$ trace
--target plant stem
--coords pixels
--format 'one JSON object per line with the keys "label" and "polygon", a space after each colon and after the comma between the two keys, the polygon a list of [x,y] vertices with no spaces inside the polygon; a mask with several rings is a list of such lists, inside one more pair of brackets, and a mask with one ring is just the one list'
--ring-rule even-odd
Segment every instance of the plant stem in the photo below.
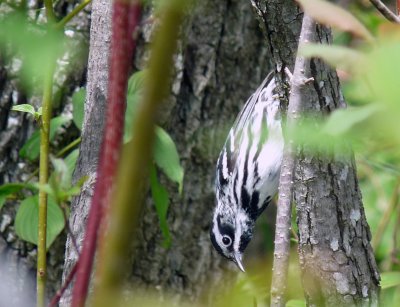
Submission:
{"label": "plant stem", "polygon": [[117,172],[123,135],[124,115],[126,103],[126,91],[128,78],[128,74],[135,43],[133,34],[140,21],[141,7],[140,1],[128,1],[122,0],[113,2],[113,16],[111,48],[111,55],[109,73],[109,79],[106,120],[100,152],[99,163],[97,171],[97,181],[94,188],[94,192],[88,218],[85,235],[82,248],[76,280],[73,290],[72,303],[73,307],[83,306],[87,296],[92,268],[98,239],[99,227],[102,221],[106,207],[110,199],[115,175]]}
{"label": "plant stem", "polygon": [[[291,78],[291,91],[287,115],[287,127],[288,135],[285,144],[284,155],[282,161],[279,188],[279,198],[278,198],[274,254],[271,293],[271,306],[285,306],[285,302],[286,288],[288,284],[287,278],[290,253],[290,239],[292,204],[294,180],[294,174],[296,163],[296,147],[294,141],[294,136],[305,102],[304,89],[311,80],[306,77],[310,75],[310,60],[301,56],[297,56],[293,75]],[[301,32],[300,34],[299,45],[305,43],[313,41],[315,30],[315,22],[306,14],[304,14]]]}
{"label": "plant stem", "polygon": [[[40,130],[40,154],[39,177],[39,183],[43,185],[47,184],[49,169],[48,171],[49,157],[49,139],[50,123],[52,111],[52,91],[53,81],[54,63],[51,62],[44,80],[44,84],[42,106],[42,124]],[[45,306],[46,267],[46,244],[47,222],[47,193],[41,189],[39,191],[39,206],[38,229],[38,243],[37,250],[38,248],[37,269],[37,306],[40,307]]]}
{"label": "plant stem", "polygon": [[53,1],[51,0],[44,0],[44,4],[46,11],[47,22],[50,23],[54,22],[55,21],[55,17],[53,7]]}
{"label": "plant stem", "polygon": [[60,29],[62,28],[74,17],[86,7],[92,0],[84,0],[83,2],[78,5],[66,16],[60,21],[55,25],[56,29]]}
{"label": "plant stem", "polygon": [[154,38],[149,64],[148,77],[145,81],[144,94],[143,99],[138,107],[137,112],[132,128],[134,135],[132,141],[127,144],[123,152],[118,174],[116,188],[113,194],[113,205],[109,210],[107,225],[107,229],[102,229],[103,236],[101,241],[96,273],[95,286],[93,296],[93,306],[105,305],[104,306],[118,305],[118,300],[121,296],[120,292],[131,252],[132,239],[137,225],[142,204],[142,198],[151,161],[154,136],[154,127],[157,110],[168,93],[169,83],[173,61],[173,55],[176,49],[179,30],[183,16],[183,5],[181,1],[170,1],[165,5],[160,26]]}

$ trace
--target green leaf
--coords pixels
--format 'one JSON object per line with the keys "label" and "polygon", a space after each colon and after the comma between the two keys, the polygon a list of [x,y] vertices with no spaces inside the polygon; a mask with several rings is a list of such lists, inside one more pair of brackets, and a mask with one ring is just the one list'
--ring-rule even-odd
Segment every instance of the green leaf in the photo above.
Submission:
{"label": "green leaf", "polygon": [[171,138],[166,131],[157,126],[155,131],[156,135],[154,146],[154,157],[156,165],[161,168],[168,178],[175,182],[179,184],[179,192],[182,192],[183,179],[184,173],[183,169],[180,164],[179,154],[178,153],[175,144]]}
{"label": "green leaf", "polygon": [[53,196],[58,203],[61,203],[68,200],[70,197],[79,193],[82,183],[80,183],[76,186],[72,186],[72,176],[76,163],[79,154],[79,150],[75,148],[65,159],[55,158],[51,158],[54,169],[49,179],[49,184],[45,185],[41,185],[40,188],[49,194]]}
{"label": "green leaf", "polygon": [[305,307],[307,306],[305,301],[303,300],[290,300],[286,303],[286,307]]}
{"label": "green leaf", "polygon": [[[400,112],[398,101],[398,98],[400,94],[400,86],[399,86],[397,73],[400,68],[400,61],[393,61],[394,58],[400,54],[400,44],[398,40],[394,42],[383,42],[380,44],[369,53],[367,61],[363,71],[360,74],[360,79],[366,79],[367,85],[374,97],[374,101],[382,102],[393,108],[391,111],[395,111],[397,113],[391,113],[387,114],[389,118],[395,114],[395,124],[398,125],[398,116]],[[397,126],[395,128],[396,128],[394,132],[397,132]]]}
{"label": "green leaf", "polygon": [[9,195],[17,193],[21,190],[25,188],[32,189],[30,190],[35,190],[35,188],[32,184],[18,183],[9,183],[0,186],[0,209],[2,208],[5,203],[6,200]]}
{"label": "green leaf", "polygon": [[68,171],[71,177],[72,177],[73,173],[75,169],[76,164],[79,154],[79,149],[74,149],[76,150],[71,151],[68,155],[64,160],[67,166]]}
{"label": "green leaf", "polygon": [[169,196],[167,190],[158,181],[156,169],[153,164],[150,171],[150,180],[152,197],[155,205],[159,220],[160,226],[164,239],[163,246],[167,248],[171,245],[171,238],[167,222],[167,214],[169,203]]}
{"label": "green leaf", "polygon": [[[19,153],[21,157],[33,161],[37,159],[39,155],[40,151],[40,131],[37,129],[27,141],[21,149]],[[53,118],[50,123],[50,141],[54,139],[55,136],[58,129],[70,119],[64,116],[59,116]]]}
{"label": "green leaf", "polygon": [[21,104],[19,105],[13,106],[11,110],[16,111],[28,113],[33,114],[31,115],[35,116],[35,110],[33,106],[29,104]]}
{"label": "green leaf", "polygon": [[145,79],[146,74],[147,74],[146,70],[142,70],[142,71],[135,72],[129,79],[128,81],[127,92],[128,95],[132,95],[137,93],[143,90],[143,87]]}
{"label": "green leaf", "polygon": [[[35,196],[29,197],[22,201],[18,210],[15,221],[15,229],[18,236],[22,239],[37,245],[38,241],[38,197],[36,194]],[[52,197],[48,197],[48,203],[47,222],[46,245],[48,249],[61,232],[65,226],[65,222],[62,210],[56,203]]]}
{"label": "green leaf", "polygon": [[356,107],[350,107],[346,109],[340,109],[333,112],[327,121],[322,129],[323,133],[326,133],[333,136],[337,136],[347,132],[354,126],[360,123],[365,120],[372,115],[379,111],[379,107],[375,105],[366,105],[368,106]]}
{"label": "green leaf", "polygon": [[365,28],[363,24],[359,21],[351,14],[347,11],[343,9],[338,6],[326,1],[316,0],[297,0],[301,5],[305,12],[316,21],[321,24],[330,26],[337,29],[347,32],[349,32],[358,37],[363,38],[368,41],[373,41],[373,37],[369,31]]}
{"label": "green leaf", "polygon": [[57,189],[65,190],[71,187],[71,180],[72,178],[67,165],[63,159],[51,157],[51,161],[54,168],[54,170],[52,176],[57,186]]}
{"label": "green leaf", "polygon": [[85,88],[81,88],[73,94],[72,98],[73,110],[73,121],[77,127],[81,130],[82,130],[84,115],[84,106],[86,94],[86,90]]}
{"label": "green leaf", "polygon": [[130,77],[128,81],[127,96],[127,103],[125,115],[124,134],[124,144],[130,141],[132,137],[132,129],[134,118],[138,104],[142,96],[144,80],[145,80],[146,71],[145,70],[139,71],[135,73]]}
{"label": "green leaf", "polygon": [[336,68],[340,68],[346,71],[355,71],[360,67],[360,63],[364,60],[365,62],[365,57],[362,53],[349,48],[344,47],[340,46],[326,45],[308,43],[300,46],[298,53],[306,57],[317,57],[322,59],[332,66]]}
{"label": "green leaf", "polygon": [[383,272],[385,273],[381,273],[381,287],[382,289],[386,289],[392,287],[399,286],[400,284],[400,272]]}

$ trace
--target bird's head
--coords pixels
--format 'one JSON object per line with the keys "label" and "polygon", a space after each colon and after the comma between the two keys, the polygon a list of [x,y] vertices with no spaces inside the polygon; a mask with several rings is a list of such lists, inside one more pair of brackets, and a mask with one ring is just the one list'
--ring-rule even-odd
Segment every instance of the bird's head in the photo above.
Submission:
{"label": "bird's head", "polygon": [[242,262],[243,253],[251,239],[254,227],[254,223],[243,210],[235,210],[231,206],[226,206],[222,205],[218,205],[214,213],[213,219],[210,231],[210,235],[212,243],[215,249],[223,256],[234,262],[238,266],[240,270],[245,271]]}

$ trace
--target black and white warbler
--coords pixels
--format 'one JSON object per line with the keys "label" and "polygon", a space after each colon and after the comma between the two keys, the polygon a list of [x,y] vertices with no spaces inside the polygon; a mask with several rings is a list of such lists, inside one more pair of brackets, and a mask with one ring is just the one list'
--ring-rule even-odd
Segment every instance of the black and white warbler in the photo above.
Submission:
{"label": "black and white warbler", "polygon": [[270,73],[252,96],[248,100],[236,120],[230,131],[227,139],[218,159],[216,171],[216,197],[217,201],[210,232],[211,240],[216,250],[222,255],[236,263],[243,272],[242,255],[252,237],[255,221],[271,201],[278,189],[280,170],[284,144],[281,124],[280,101],[276,91],[276,84],[274,75]]}

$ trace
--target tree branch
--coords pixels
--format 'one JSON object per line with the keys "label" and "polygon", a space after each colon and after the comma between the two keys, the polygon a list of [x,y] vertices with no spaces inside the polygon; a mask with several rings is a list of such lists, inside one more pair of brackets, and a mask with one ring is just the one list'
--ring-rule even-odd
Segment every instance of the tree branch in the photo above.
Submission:
{"label": "tree branch", "polygon": [[[271,295],[271,306],[285,306],[285,295],[287,283],[287,275],[289,262],[290,248],[291,208],[293,189],[293,183],[296,160],[296,147],[294,143],[293,136],[304,107],[303,107],[306,96],[304,89],[312,79],[305,77],[310,75],[310,60],[297,55],[293,76],[291,76],[291,91],[287,115],[287,129],[288,133],[286,142],[284,155],[282,163],[279,188],[279,197],[277,211],[273,268]],[[315,35],[315,23],[308,15],[304,14],[301,32],[299,41],[299,45],[312,41]]]}
{"label": "tree branch", "polygon": [[384,3],[379,0],[370,0],[370,1],[375,7],[384,17],[390,21],[397,23],[400,23],[400,18],[389,9]]}

